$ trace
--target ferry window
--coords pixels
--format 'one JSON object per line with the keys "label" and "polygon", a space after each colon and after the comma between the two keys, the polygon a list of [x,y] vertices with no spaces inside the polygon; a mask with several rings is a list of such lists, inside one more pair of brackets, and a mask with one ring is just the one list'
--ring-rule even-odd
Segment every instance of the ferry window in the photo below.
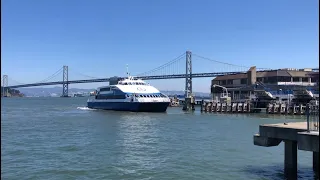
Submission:
{"label": "ferry window", "polygon": [[110,88],[101,88],[100,91],[110,91]]}
{"label": "ferry window", "polygon": [[125,81],[124,85],[128,85]]}

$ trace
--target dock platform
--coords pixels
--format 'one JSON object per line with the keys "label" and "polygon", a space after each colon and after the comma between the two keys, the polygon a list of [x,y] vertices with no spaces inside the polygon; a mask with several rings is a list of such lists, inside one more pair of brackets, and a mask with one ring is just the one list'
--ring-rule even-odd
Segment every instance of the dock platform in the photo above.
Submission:
{"label": "dock platform", "polygon": [[285,176],[289,179],[297,179],[297,150],[309,151],[313,153],[313,169],[316,175],[319,176],[319,131],[307,131],[307,122],[287,122],[289,123],[271,124],[265,124],[259,126],[259,134],[254,134],[254,145],[268,147],[277,146],[283,141],[285,145],[284,148],[285,153],[284,162],[284,172]]}

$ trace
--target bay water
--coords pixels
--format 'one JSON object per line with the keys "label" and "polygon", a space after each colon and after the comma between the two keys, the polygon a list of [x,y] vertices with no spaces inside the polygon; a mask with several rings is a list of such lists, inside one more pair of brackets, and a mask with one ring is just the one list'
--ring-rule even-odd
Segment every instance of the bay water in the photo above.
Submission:
{"label": "bay water", "polygon": [[[261,147],[253,145],[253,135],[258,132],[260,124],[306,121],[304,116],[295,116],[256,114],[229,114],[201,113],[198,107],[195,112],[183,112],[181,107],[168,108],[166,113],[143,113],[94,110],[86,108],[86,98],[1,98],[1,178],[6,179],[126,179],[132,180],[171,179],[198,179],[205,180],[220,179],[224,180],[245,179],[284,179],[283,169],[284,155],[284,148],[283,143],[276,147]],[[314,179],[312,168],[312,152],[298,151],[298,179]]]}

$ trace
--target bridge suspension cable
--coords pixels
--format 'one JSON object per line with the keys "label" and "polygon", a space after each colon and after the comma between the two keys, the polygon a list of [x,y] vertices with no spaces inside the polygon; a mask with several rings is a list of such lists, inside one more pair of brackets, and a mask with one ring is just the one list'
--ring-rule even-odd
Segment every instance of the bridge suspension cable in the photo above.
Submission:
{"label": "bridge suspension cable", "polygon": [[95,77],[87,75],[84,74],[74,70],[74,69],[69,68],[69,72],[72,71],[72,72],[82,76],[87,77],[93,79],[99,79],[102,77]]}
{"label": "bridge suspension cable", "polygon": [[[249,69],[251,67],[247,66],[244,66],[233,64],[220,61],[216,60],[215,60],[208,58],[195,54],[192,55],[209,61],[215,62],[221,64],[232,66],[236,67]],[[270,68],[258,68],[256,69],[263,70],[270,70]]]}
{"label": "bridge suspension cable", "polygon": [[216,62],[216,63],[228,65],[238,67],[245,68],[249,68],[251,67],[237,65],[229,63],[227,63],[215,60],[208,58],[195,54],[192,55],[195,56],[209,61]]}
{"label": "bridge suspension cable", "polygon": [[138,74],[135,76],[144,76],[148,74],[153,73],[157,71],[162,70],[167,67],[179,61],[183,58],[184,58],[186,53],[184,53],[182,54],[170,61],[160,66],[158,66],[158,67],[143,73]]}
{"label": "bridge suspension cable", "polygon": [[22,85],[26,83],[22,83],[10,78],[11,77],[8,77],[9,83],[10,84],[12,83],[10,82],[17,83],[14,85]]}
{"label": "bridge suspension cable", "polygon": [[62,73],[63,67],[61,68],[53,74],[50,76],[38,82],[35,83],[42,83],[47,82],[55,77],[61,73]]}

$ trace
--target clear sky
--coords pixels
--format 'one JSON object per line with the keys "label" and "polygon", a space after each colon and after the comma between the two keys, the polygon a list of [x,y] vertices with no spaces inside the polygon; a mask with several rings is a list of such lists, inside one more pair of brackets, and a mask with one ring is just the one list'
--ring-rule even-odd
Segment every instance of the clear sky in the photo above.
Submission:
{"label": "clear sky", "polygon": [[[40,81],[54,73],[64,65],[68,65],[70,69],[70,79],[87,79],[76,72],[95,77],[125,76],[125,65],[129,63],[129,69],[132,74],[142,73],[157,67],[173,59],[188,50],[195,54],[216,60],[243,66],[255,65],[259,68],[271,68],[292,67],[296,68],[311,67],[318,67],[319,53],[319,0],[313,0],[179,0],[152,0],[45,0],[1,0],[1,75],[6,74],[13,80],[24,83],[30,83]],[[221,71],[231,71],[233,67],[227,67],[220,64],[193,57],[194,72],[211,72],[217,69]],[[159,80],[150,82],[161,90],[184,90],[185,79],[179,80]],[[194,79],[194,91],[209,92],[210,78]],[[72,87],[89,88],[96,88],[99,84],[86,84],[72,85]],[[183,72],[185,68],[182,60],[180,71]],[[61,76],[52,80],[63,80]]]}

